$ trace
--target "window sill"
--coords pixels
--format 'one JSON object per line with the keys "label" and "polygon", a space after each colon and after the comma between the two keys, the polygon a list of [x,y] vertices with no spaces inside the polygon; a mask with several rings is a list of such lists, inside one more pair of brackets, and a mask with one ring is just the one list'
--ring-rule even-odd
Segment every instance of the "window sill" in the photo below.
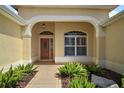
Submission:
{"label": "window sill", "polygon": [[87,55],[83,55],[81,56],[63,56],[66,57],[87,57]]}

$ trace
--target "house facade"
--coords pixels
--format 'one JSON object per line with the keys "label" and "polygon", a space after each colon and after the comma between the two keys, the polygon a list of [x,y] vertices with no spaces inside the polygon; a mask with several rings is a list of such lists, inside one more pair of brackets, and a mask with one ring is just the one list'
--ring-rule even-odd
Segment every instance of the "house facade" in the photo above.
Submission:
{"label": "house facade", "polygon": [[41,62],[46,61],[54,61],[56,64],[70,62],[80,62],[86,64],[99,64],[102,66],[117,72],[122,73],[124,72],[124,61],[123,54],[124,56],[123,49],[124,45],[123,41],[124,39],[123,35],[124,31],[123,32],[124,27],[123,26],[124,20],[123,13],[117,15],[109,19],[109,12],[117,6],[91,6],[47,6],[28,6],[22,5],[24,6],[15,6],[18,12],[18,15],[15,14],[6,7],[4,6],[0,6],[0,47],[0,65],[1,67],[5,66],[7,68],[11,64],[15,65],[20,64],[25,64],[29,62],[33,62],[37,61]]}

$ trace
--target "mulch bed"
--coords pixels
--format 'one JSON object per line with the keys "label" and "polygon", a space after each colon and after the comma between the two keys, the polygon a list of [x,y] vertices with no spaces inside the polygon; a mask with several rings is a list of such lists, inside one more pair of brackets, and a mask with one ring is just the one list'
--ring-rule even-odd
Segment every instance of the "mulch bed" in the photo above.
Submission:
{"label": "mulch bed", "polygon": [[122,75],[116,72],[106,69],[104,69],[105,73],[102,75],[100,76],[106,77],[104,78],[110,79],[116,82],[119,86],[120,88],[122,84],[121,81]]}
{"label": "mulch bed", "polygon": [[35,72],[25,75],[23,79],[19,81],[16,87],[17,88],[25,88],[27,85],[35,75],[37,72],[38,71],[33,71]]}
{"label": "mulch bed", "polygon": [[[113,71],[106,69],[103,70],[105,71],[103,75],[99,75],[108,79],[114,80],[119,86],[120,88],[122,84],[121,83],[121,77],[123,76]],[[63,77],[61,78],[62,88],[68,88],[69,86],[69,82],[70,78],[68,77]]]}
{"label": "mulch bed", "polygon": [[65,78],[61,78],[62,88],[69,88],[69,84],[70,78],[68,77],[63,77]]}

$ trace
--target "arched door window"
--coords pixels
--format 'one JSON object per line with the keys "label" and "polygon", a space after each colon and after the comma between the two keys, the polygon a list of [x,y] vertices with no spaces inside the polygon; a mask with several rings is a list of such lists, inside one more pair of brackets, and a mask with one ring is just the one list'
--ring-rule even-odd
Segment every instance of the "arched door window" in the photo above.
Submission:
{"label": "arched door window", "polygon": [[77,31],[71,31],[69,32],[64,34],[65,38],[65,43],[64,47],[65,51],[65,56],[86,56],[87,54],[87,34],[83,32]]}
{"label": "arched door window", "polygon": [[53,35],[53,33],[49,31],[44,31],[39,34],[41,35]]}

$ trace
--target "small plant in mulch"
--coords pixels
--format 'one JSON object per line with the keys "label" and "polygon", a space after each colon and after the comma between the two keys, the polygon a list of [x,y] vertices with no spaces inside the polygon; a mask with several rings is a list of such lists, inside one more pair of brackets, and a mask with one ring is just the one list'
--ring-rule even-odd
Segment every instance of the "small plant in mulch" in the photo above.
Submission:
{"label": "small plant in mulch", "polygon": [[29,74],[33,73],[33,71],[38,67],[34,67],[34,65],[32,64],[29,64],[25,65],[20,65],[15,68],[12,67],[12,64],[8,71],[3,73],[3,68],[0,72],[0,88],[12,88],[17,86],[18,82],[22,80],[24,77],[25,76]]}
{"label": "small plant in mulch", "polygon": [[88,74],[87,75],[87,71],[84,66],[85,65],[80,64],[82,63],[75,62],[71,62],[73,63],[70,62],[68,63],[67,63],[63,66],[58,68],[60,76],[61,76],[62,80],[62,87],[64,88],[68,88],[69,86],[70,80],[75,77],[82,76],[86,77]]}
{"label": "small plant in mulch", "polygon": [[[98,65],[83,65],[77,62],[73,62],[75,63],[67,63],[63,66],[58,68],[59,72],[60,77],[61,75],[62,83],[62,87],[65,88],[70,88],[68,87],[73,88],[93,88],[97,87],[96,85],[91,82],[91,74],[93,74],[107,78],[113,80],[117,82],[117,85],[118,83],[120,87],[124,87],[124,75],[121,80],[121,75],[117,73],[110,70],[104,69],[102,68]],[[122,82],[122,86],[121,84]]]}
{"label": "small plant in mulch", "polygon": [[86,65],[85,67],[88,72],[92,74],[99,75],[103,75],[105,71],[98,65]]}
{"label": "small plant in mulch", "polygon": [[69,62],[71,63],[67,63],[63,66],[58,68],[59,72],[59,74],[63,77],[67,77],[71,78],[77,76],[81,76],[79,75],[86,76],[87,75],[87,71],[84,67],[83,69],[83,65],[77,62],[72,62],[74,63]]}
{"label": "small plant in mulch", "polygon": [[8,87],[6,88],[10,87],[14,87],[19,79],[19,78],[14,75],[14,71],[12,69],[12,65],[9,70],[7,72],[3,73],[2,72],[1,70],[0,81],[0,86],[1,88],[5,88]]}
{"label": "small plant in mulch", "polygon": [[78,76],[80,77],[75,77],[71,79],[73,80],[70,80],[69,87],[72,88],[95,88],[96,86],[96,85],[88,80],[88,77]]}
{"label": "small plant in mulch", "polygon": [[110,79],[114,81],[116,81],[119,86],[119,87],[123,87],[124,89],[124,74],[123,76],[113,71],[103,68],[102,68],[98,65],[83,65],[77,62],[73,62],[75,63],[67,63],[63,66],[58,68],[59,72],[60,77],[61,75],[62,83],[62,87],[65,88],[70,88],[68,87],[73,88],[92,88],[99,87],[97,86],[91,82],[91,74],[93,74],[104,77],[108,79]]}

